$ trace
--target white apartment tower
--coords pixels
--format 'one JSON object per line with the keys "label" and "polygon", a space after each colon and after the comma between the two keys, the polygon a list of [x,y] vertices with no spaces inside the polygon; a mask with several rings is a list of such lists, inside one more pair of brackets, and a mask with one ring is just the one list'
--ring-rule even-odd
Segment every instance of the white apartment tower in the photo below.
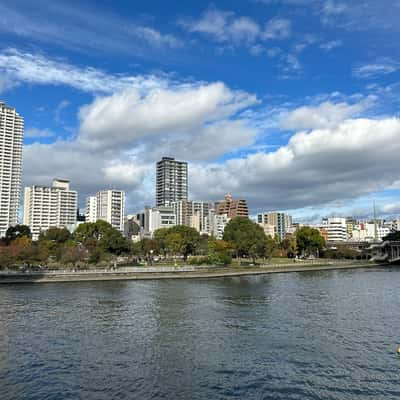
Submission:
{"label": "white apartment tower", "polygon": [[169,157],[164,157],[157,163],[156,174],[156,207],[165,206],[171,206],[173,202],[175,202],[188,199],[188,166],[187,162],[179,161]]}
{"label": "white apartment tower", "polygon": [[88,222],[93,223],[97,221],[97,197],[95,196],[90,196],[88,197],[87,198],[86,205],[85,222]]}
{"label": "white apartment tower", "polygon": [[88,208],[86,210],[86,215],[89,214],[90,218],[89,222],[94,222],[98,220],[103,220],[111,224],[116,229],[123,233],[124,229],[125,196],[124,191],[116,190],[104,190],[97,192],[95,197],[96,203],[94,207],[94,200],[89,197],[87,203]]}
{"label": "white apartment tower", "polygon": [[18,224],[18,213],[21,185],[22,159],[22,149],[23,141],[24,121],[22,117],[13,109],[0,100],[0,237],[4,237],[8,227]]}
{"label": "white apartment tower", "polygon": [[70,181],[61,179],[55,179],[51,187],[39,186],[25,187],[23,224],[29,226],[32,233],[33,240],[37,240],[41,233],[52,227],[63,228],[71,228],[75,227],[77,220],[77,210],[78,204],[77,197],[77,191],[70,189]]}

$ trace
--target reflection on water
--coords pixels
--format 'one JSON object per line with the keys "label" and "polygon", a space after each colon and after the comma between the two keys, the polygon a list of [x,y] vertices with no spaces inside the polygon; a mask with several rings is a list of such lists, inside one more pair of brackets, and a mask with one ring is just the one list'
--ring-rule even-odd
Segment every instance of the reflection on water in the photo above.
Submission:
{"label": "reflection on water", "polygon": [[399,399],[398,374],[400,359],[395,353],[400,340],[399,307],[400,271],[379,269],[368,271],[326,271],[193,281],[189,280],[110,282],[0,286],[0,377],[1,399],[251,399]]}

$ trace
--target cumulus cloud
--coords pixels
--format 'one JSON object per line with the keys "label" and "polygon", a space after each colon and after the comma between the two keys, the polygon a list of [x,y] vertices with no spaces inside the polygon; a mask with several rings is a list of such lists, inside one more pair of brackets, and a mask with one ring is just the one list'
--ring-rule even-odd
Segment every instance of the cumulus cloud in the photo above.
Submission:
{"label": "cumulus cloud", "polygon": [[336,126],[344,120],[358,115],[373,105],[375,98],[374,96],[369,96],[360,102],[352,104],[349,104],[345,102],[334,103],[331,101],[327,101],[315,106],[302,106],[282,115],[280,124],[282,128],[294,130],[309,129],[315,129]]}
{"label": "cumulus cloud", "polygon": [[155,135],[178,133],[186,133],[190,135],[204,124],[231,117],[236,112],[252,105],[257,101],[255,97],[244,92],[231,90],[222,83],[212,83],[214,84],[186,85],[172,89],[158,89],[149,91],[146,95],[141,96],[135,88],[130,88],[122,92],[110,96],[97,98],[90,104],[82,108],[80,114],[81,125],[79,138],[81,142],[97,147],[119,146],[133,144],[135,140]]}
{"label": "cumulus cloud", "polygon": [[201,198],[207,195],[208,188],[213,188],[213,199],[217,199],[227,192],[231,192],[238,196],[248,198],[255,211],[260,210],[291,209],[327,203],[336,200],[353,199],[365,194],[382,189],[390,185],[398,179],[398,156],[400,149],[400,120],[395,118],[382,120],[360,119],[347,120],[332,128],[316,129],[309,132],[300,132],[292,136],[288,144],[270,153],[256,153],[243,158],[229,160],[222,164],[200,165],[194,166],[191,171],[192,192],[194,197]]}

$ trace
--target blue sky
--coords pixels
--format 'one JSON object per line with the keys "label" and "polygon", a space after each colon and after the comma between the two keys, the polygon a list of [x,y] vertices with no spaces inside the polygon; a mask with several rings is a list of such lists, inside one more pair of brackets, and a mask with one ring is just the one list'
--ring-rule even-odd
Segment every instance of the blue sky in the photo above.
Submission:
{"label": "blue sky", "polygon": [[154,204],[154,164],[163,154],[190,161],[190,190],[192,198],[215,201],[227,192],[249,199],[251,211],[288,210],[298,219],[316,221],[324,214],[370,216],[374,198],[383,217],[400,215],[400,158],[399,90],[400,66],[399,32],[400,0],[355,0],[350,2],[337,0],[248,0],[204,2],[126,1],[22,1],[4,2],[0,0],[0,98],[16,108],[25,118],[24,185],[47,184],[55,177],[69,178],[79,192],[81,206],[86,196],[104,188],[113,187],[127,190],[127,212],[139,211],[145,204]]}

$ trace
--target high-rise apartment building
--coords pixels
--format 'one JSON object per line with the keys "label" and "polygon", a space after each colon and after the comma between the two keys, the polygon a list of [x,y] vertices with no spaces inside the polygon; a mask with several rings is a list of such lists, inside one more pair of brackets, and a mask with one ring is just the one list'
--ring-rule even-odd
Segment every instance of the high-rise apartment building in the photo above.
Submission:
{"label": "high-rise apartment building", "polygon": [[187,162],[179,161],[169,157],[164,157],[159,161],[157,162],[156,177],[156,203],[157,207],[162,206],[169,206],[174,202],[188,199],[188,166]]}
{"label": "high-rise apartment building", "polygon": [[287,232],[292,226],[292,217],[288,214],[280,212],[269,212],[265,213],[261,213],[257,214],[257,223],[263,225],[263,224],[275,226],[275,235],[279,235],[280,239],[284,239]]}
{"label": "high-rise apartment building", "polygon": [[21,185],[22,159],[22,151],[24,124],[23,118],[12,108],[7,106],[4,102],[0,101],[0,237],[4,237],[8,228],[17,224]]}
{"label": "high-rise apartment building", "polygon": [[88,196],[86,202],[85,221],[86,222],[88,222],[93,223],[97,221],[97,197],[95,196]]}
{"label": "high-rise apartment building", "polygon": [[224,198],[224,200],[219,201],[215,203],[215,208],[216,214],[221,215],[226,214],[228,218],[243,217],[248,218],[248,206],[246,200],[242,199],[235,200],[229,192]]}
{"label": "high-rise apartment building", "polygon": [[124,229],[125,197],[125,192],[118,190],[105,190],[97,192],[96,197],[96,220],[103,220],[109,223],[116,229],[123,233]]}
{"label": "high-rise apartment building", "polygon": [[52,227],[63,228],[71,228],[75,226],[77,221],[77,191],[70,189],[70,182],[67,180],[55,179],[51,187],[34,185],[30,187],[25,187],[23,224],[29,226],[31,231],[33,240],[37,240],[41,232],[45,231]]}

